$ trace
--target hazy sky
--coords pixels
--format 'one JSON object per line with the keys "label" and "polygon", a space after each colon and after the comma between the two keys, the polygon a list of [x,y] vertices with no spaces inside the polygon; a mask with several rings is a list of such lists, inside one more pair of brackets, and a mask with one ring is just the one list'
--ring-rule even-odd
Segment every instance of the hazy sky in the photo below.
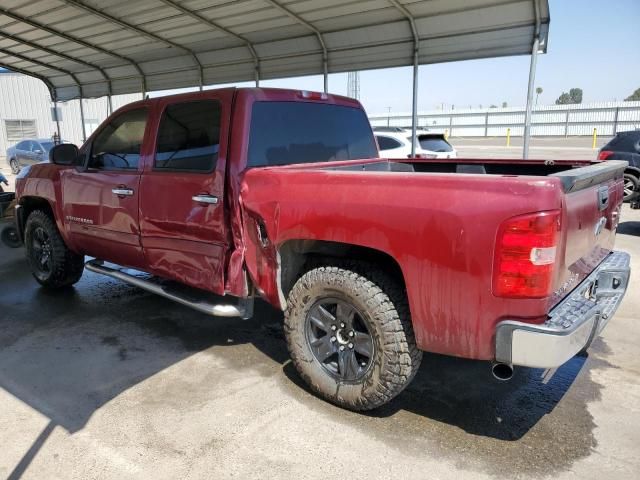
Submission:
{"label": "hazy sky", "polygon": [[[550,0],[551,22],[547,54],[538,56],[536,85],[544,88],[538,103],[553,103],[562,92],[578,86],[584,90],[583,102],[621,100],[640,87],[640,0]],[[525,105],[530,56],[519,56],[420,66],[419,74],[419,110],[433,109],[443,103],[459,107],[499,105],[505,100],[511,106]],[[395,112],[411,110],[411,67],[390,69],[365,71],[360,72],[361,100],[369,113],[385,113],[389,105]],[[272,86],[318,90],[322,90],[322,77],[314,76],[261,82],[261,86]],[[329,80],[330,93],[346,94],[347,80],[346,74],[332,74]]]}

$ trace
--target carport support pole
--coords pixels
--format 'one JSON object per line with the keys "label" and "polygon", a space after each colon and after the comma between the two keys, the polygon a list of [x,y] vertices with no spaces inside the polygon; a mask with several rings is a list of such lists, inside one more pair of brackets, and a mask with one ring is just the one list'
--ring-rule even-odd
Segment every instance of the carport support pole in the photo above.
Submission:
{"label": "carport support pole", "polygon": [[108,115],[111,115],[113,112],[112,97],[110,93],[107,97],[108,105]]}
{"label": "carport support pole", "polygon": [[416,44],[416,48],[414,49],[413,70],[413,85],[412,108],[412,131],[411,152],[411,156],[415,158],[416,146],[417,118],[417,110],[418,88],[418,49]]}
{"label": "carport support pole", "polygon": [[326,56],[326,54],[323,59],[323,79],[324,93],[328,93],[328,60]]}
{"label": "carport support pole", "polygon": [[82,132],[83,144],[86,140],[86,130],[84,114],[83,99],[81,95],[79,98],[80,114],[82,126]]}
{"label": "carport support pole", "polygon": [[61,138],[60,123],[58,113],[58,103],[56,99],[55,98],[53,102],[54,106],[54,118],[56,125],[57,139],[57,143],[61,143]]}
{"label": "carport support pole", "polygon": [[531,127],[532,107],[537,59],[537,55],[539,47],[539,39],[537,36],[534,40],[531,56],[529,76],[527,98],[524,129],[523,146],[523,159],[528,159],[529,155],[529,148]]}

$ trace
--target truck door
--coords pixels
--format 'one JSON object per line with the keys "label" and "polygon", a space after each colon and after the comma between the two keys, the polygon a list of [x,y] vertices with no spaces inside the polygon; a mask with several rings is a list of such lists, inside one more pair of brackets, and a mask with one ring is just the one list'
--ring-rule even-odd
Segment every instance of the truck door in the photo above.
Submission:
{"label": "truck door", "polygon": [[148,115],[148,107],[133,107],[110,119],[102,125],[82,151],[86,158],[87,166],[85,170],[67,169],[62,176],[64,201],[63,202],[64,220],[74,246],[86,254],[130,267],[141,267],[145,264],[140,243],[138,220],[140,174],[142,170],[141,154],[144,141]]}
{"label": "truck door", "polygon": [[154,139],[155,153],[148,163],[141,179],[140,219],[141,239],[148,270],[158,275],[176,280],[188,285],[221,294],[224,293],[224,261],[228,245],[225,221],[224,179],[232,92],[212,92],[204,99],[201,93],[193,97],[161,100],[158,105],[159,125]]}

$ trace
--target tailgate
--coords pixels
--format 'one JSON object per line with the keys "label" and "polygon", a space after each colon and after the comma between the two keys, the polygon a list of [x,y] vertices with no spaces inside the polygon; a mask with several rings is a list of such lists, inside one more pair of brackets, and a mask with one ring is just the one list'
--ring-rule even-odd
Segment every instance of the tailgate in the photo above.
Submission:
{"label": "tailgate", "polygon": [[623,174],[628,162],[620,161],[608,161],[589,166],[569,170],[550,175],[561,180],[565,194],[562,209],[562,245],[559,266],[554,287],[552,306],[562,299],[586,277],[613,249],[616,230],[618,224],[623,195]]}

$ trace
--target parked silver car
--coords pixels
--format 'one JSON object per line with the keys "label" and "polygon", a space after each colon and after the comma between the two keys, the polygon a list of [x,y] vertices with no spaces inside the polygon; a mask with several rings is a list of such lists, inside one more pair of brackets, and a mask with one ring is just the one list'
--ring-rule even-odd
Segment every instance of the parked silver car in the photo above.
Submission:
{"label": "parked silver car", "polygon": [[22,167],[49,160],[49,151],[54,145],[54,141],[50,138],[42,138],[40,139],[24,139],[8,149],[6,153],[6,158],[11,170],[14,174],[18,173]]}

